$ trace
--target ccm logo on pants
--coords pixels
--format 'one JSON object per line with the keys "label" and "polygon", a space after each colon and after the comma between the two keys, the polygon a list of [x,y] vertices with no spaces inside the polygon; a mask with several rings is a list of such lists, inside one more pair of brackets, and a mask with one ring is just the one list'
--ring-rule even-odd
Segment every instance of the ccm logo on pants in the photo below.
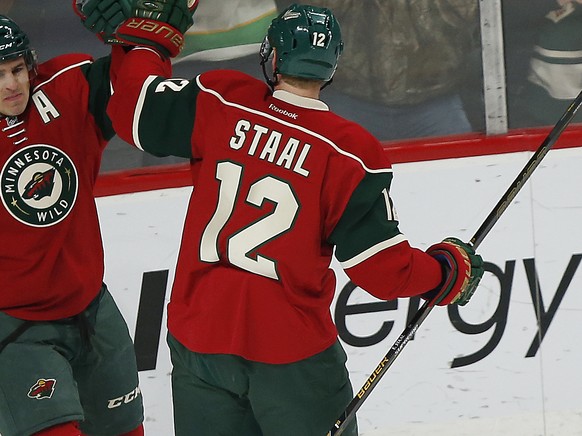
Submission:
{"label": "ccm logo on pants", "polygon": [[126,404],[134,400],[141,392],[139,387],[136,387],[135,389],[128,393],[123,396],[113,399],[108,400],[108,408],[111,409],[119,407],[124,404]]}

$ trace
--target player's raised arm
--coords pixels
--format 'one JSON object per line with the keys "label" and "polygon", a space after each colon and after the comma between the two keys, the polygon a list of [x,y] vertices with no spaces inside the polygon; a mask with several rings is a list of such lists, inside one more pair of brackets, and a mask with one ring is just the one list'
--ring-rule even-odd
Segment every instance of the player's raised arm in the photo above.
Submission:
{"label": "player's raised arm", "polygon": [[108,112],[113,122],[115,130],[121,138],[141,149],[157,156],[173,155],[183,157],[191,157],[190,140],[194,122],[198,88],[194,80],[171,79],[172,72],[170,59],[179,53],[183,45],[183,34],[192,24],[192,17],[197,5],[197,1],[173,0],[165,1],[135,2],[129,18],[120,24],[116,32],[116,38],[130,48],[127,53],[115,84],[115,91],[108,108]]}
{"label": "player's raised arm", "polygon": [[115,134],[111,122],[106,113],[107,106],[112,90],[115,79],[125,53],[124,44],[115,37],[115,29],[130,16],[131,0],[73,0],[73,11],[79,16],[84,27],[97,36],[98,39],[111,47],[111,55],[92,60],[83,65],[81,69],[89,85],[90,95],[88,100],[89,110],[93,115],[105,138],[110,140]]}

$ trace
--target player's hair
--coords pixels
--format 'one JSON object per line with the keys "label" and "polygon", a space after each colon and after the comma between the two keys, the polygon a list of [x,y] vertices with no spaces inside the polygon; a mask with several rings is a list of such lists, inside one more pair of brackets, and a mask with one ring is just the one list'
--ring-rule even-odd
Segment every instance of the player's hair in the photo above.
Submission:
{"label": "player's hair", "polygon": [[35,76],[37,65],[37,59],[35,50],[30,47],[30,42],[28,36],[22,30],[13,20],[6,16],[0,14],[0,62],[15,59],[22,56],[30,73]]}
{"label": "player's hair", "polygon": [[[260,51],[261,63],[265,77],[269,85],[273,86],[276,81],[276,74],[330,82],[336,70],[338,61],[343,49],[340,26],[334,15],[329,9],[306,5],[293,4],[283,11],[274,19],[269,27]],[[273,74],[274,78],[270,80],[264,67],[274,50],[276,58]]]}

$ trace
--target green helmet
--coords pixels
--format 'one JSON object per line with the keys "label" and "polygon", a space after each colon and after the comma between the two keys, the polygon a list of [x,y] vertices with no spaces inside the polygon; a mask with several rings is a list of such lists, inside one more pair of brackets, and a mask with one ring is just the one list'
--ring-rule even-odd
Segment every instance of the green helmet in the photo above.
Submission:
{"label": "green helmet", "polygon": [[36,53],[30,46],[28,37],[14,21],[4,15],[0,15],[0,62],[13,59],[19,57],[23,57],[29,71],[36,71]]}
{"label": "green helmet", "polygon": [[273,50],[276,49],[275,76],[277,73],[292,76],[325,81],[330,81],[334,75],[339,57],[343,49],[340,26],[333,14],[329,9],[306,5],[293,4],[286,9],[272,21],[261,49],[261,63],[263,67]]}

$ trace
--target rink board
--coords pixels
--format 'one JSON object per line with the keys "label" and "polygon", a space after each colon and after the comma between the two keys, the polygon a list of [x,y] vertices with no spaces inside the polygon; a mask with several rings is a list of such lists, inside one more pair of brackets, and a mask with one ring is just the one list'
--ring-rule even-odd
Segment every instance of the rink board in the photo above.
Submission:
{"label": "rink board", "polygon": [[[457,309],[435,308],[357,413],[362,436],[514,435],[582,436],[582,377],[579,370],[582,359],[582,275],[579,265],[582,255],[582,149],[572,148],[551,151],[479,247],[487,268],[482,284],[469,305]],[[146,408],[146,435],[172,435],[169,352],[165,343],[165,305],[168,301],[190,186],[101,197],[97,199],[106,253],[106,280],[132,331],[139,338],[140,380]],[[528,151],[507,154],[396,164],[391,194],[401,221],[400,227],[413,245],[424,249],[447,236],[456,236],[468,242],[532,154]],[[402,299],[386,304],[349,285],[348,279],[334,262],[338,285],[332,310],[348,355],[353,387],[357,392],[405,327],[407,320],[418,306],[418,301]],[[362,303],[375,303],[367,313],[357,309]]]}

